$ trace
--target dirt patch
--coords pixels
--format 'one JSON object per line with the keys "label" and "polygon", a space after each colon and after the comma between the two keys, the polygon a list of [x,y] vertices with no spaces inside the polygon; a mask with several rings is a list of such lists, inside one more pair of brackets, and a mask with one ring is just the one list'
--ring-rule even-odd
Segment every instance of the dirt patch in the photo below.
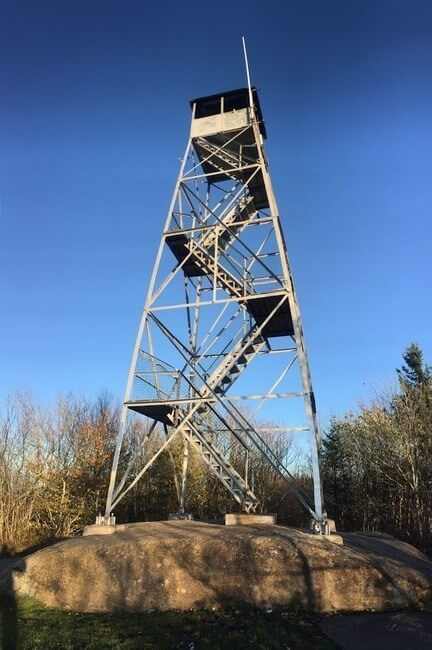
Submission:
{"label": "dirt patch", "polygon": [[253,526],[229,527],[184,521],[180,522],[153,522],[127,525],[123,531],[111,536],[93,536],[68,540],[35,553],[14,566],[7,581],[3,581],[4,589],[13,589],[15,593],[34,597],[43,603],[67,610],[86,612],[136,611],[178,609],[217,606],[239,602],[264,607],[283,605],[293,610],[325,612],[403,609],[432,609],[432,563],[414,548],[392,538],[352,534],[344,535],[345,546],[338,546],[304,532],[280,526]]}

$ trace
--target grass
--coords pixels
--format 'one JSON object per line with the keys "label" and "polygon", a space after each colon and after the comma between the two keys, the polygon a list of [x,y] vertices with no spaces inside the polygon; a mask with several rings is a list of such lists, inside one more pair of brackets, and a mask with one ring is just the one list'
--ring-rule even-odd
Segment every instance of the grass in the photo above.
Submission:
{"label": "grass", "polygon": [[15,602],[3,598],[0,608],[0,646],[2,650],[15,649],[42,649],[47,650],[58,648],[64,650],[85,648],[92,649],[107,649],[111,648],[132,649],[152,648],[169,649],[181,648],[196,650],[203,648],[220,649],[260,648],[265,649],[288,649],[301,648],[329,650],[337,647],[318,629],[315,618],[286,612],[279,608],[267,612],[249,608],[236,609],[162,612],[101,614],[84,614],[60,611],[54,608],[47,608],[28,598],[20,598]]}

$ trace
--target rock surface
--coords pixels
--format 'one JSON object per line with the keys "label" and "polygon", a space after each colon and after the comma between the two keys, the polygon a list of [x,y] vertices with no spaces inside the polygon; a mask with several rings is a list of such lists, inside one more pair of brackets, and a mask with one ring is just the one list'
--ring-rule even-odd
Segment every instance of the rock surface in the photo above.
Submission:
{"label": "rock surface", "polygon": [[84,612],[111,612],[117,610],[142,611],[155,608],[164,610],[174,608],[183,609],[240,602],[266,607],[279,604],[288,608],[322,612],[406,609],[432,609],[432,563],[413,547],[390,537],[355,533],[343,534],[344,546],[338,546],[302,531],[275,525],[228,527],[190,521],[141,523],[126,525],[122,531],[110,536],[91,536],[71,539],[42,550],[18,561],[2,579],[2,589],[34,597],[43,603],[63,609]]}

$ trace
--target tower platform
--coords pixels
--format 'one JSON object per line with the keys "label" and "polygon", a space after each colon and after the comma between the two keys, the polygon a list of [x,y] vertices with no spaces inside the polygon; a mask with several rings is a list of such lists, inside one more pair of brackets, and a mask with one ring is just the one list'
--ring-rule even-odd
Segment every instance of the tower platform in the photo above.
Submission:
{"label": "tower platform", "polygon": [[169,404],[161,401],[157,403],[144,400],[138,401],[131,400],[125,403],[125,404],[129,409],[169,426],[172,426],[172,421],[168,416],[173,412],[174,406],[173,404]]}
{"label": "tower platform", "polygon": [[[294,333],[293,321],[288,301],[285,301],[275,312],[268,322],[264,326],[262,332],[262,336],[266,338],[288,336],[292,336]],[[256,296],[246,301],[248,310],[252,315],[257,325],[260,327],[276,307],[281,298],[280,292],[273,295],[263,296]]]}

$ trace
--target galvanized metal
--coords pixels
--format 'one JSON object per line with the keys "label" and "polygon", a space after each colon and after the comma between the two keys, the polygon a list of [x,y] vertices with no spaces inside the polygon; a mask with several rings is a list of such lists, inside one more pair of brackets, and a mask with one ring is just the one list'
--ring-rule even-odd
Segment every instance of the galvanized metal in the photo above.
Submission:
{"label": "galvanized metal", "polygon": [[[247,88],[193,100],[190,133],[163,231],[131,360],[106,503],[106,518],[168,445],[180,435],[184,441],[179,513],[183,515],[187,504],[187,474],[190,446],[194,449],[246,512],[254,512],[259,499],[253,491],[253,460],[258,454],[280,475],[311,516],[319,523],[323,518],[319,464],[319,432],[302,324],[279,213],[264,150],[265,132],[257,89]],[[312,500],[297,483],[283,459],[277,457],[264,436],[270,431],[309,431],[314,492]],[[150,428],[147,437],[159,435],[160,446],[141,468],[137,467],[142,447],[132,454],[122,477],[117,476],[130,411],[149,417]],[[234,402],[239,400],[260,399],[256,413],[276,398],[288,400],[282,412],[287,421],[286,426],[260,426],[259,421],[250,422]],[[244,448],[244,476],[230,461],[229,450],[222,436],[227,434]],[[306,422],[295,422],[290,417],[290,402],[303,399]],[[295,372],[298,379],[298,390],[274,391]],[[232,394],[231,388],[236,381],[243,385],[240,395]],[[281,355],[288,357],[282,368],[273,365]],[[167,431],[166,437],[157,433],[161,426]],[[264,377],[266,386],[259,385]],[[269,364],[263,372],[263,362]]]}

